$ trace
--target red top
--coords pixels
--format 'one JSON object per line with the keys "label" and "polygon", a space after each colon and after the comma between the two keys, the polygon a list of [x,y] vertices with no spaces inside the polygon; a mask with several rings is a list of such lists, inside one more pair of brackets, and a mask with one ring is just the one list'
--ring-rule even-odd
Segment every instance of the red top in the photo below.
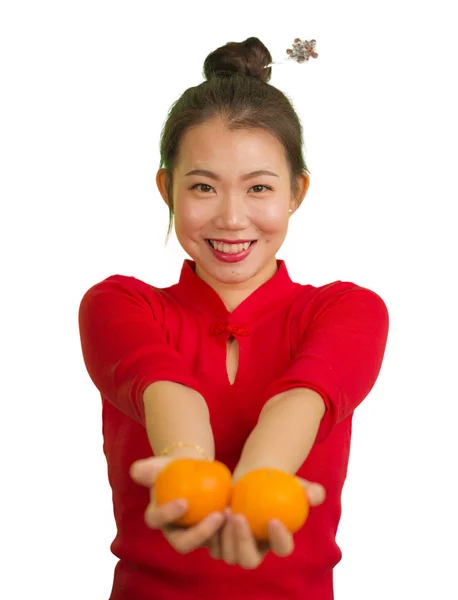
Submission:
{"label": "red top", "polygon": [[[160,290],[135,278],[116,274],[91,287],[83,297],[78,315],[83,355],[88,373],[102,396],[104,449],[112,491],[117,533],[110,550],[120,559],[116,567],[111,600],[232,600],[241,596],[255,600],[333,600],[332,570],[342,556],[335,539],[341,512],[341,492],[346,475],[350,446],[352,413],[373,388],[381,367],[387,339],[389,322],[386,305],[375,292],[341,280],[321,287],[293,283],[282,260],[275,275],[230,313],[214,290],[195,274],[193,261],[185,261],[178,284]],[[204,548],[183,556],[172,549],[160,532],[149,529],[144,523],[144,512],[149,500],[149,490],[133,482],[128,473],[132,462],[152,455],[145,428],[142,398],[145,388],[159,379],[180,383],[200,391],[209,406],[216,447],[216,458],[233,468],[265,402],[279,393],[295,387],[307,387],[321,393],[327,408],[315,444],[297,475],[322,484],[328,495],[323,505],[312,507],[306,524],[295,536],[296,551],[288,558],[277,558],[270,553],[258,569],[250,571],[212,559]],[[239,365],[234,385],[229,384],[226,368],[226,340],[231,333],[239,341]]]}

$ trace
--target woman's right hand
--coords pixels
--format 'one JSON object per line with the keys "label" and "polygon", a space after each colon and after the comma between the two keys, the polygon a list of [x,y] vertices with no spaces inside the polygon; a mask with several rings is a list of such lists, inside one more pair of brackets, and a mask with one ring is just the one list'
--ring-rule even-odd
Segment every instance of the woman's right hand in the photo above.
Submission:
{"label": "woman's right hand", "polygon": [[181,527],[174,525],[175,521],[185,514],[187,509],[187,504],[185,500],[177,500],[158,507],[155,503],[154,496],[154,484],[159,473],[174,457],[152,457],[134,462],[130,469],[130,475],[135,482],[150,489],[150,502],[145,512],[145,522],[151,529],[160,529],[172,547],[180,553],[186,554],[200,547],[209,547],[213,546],[217,537],[216,535],[226,522],[226,513],[213,513],[196,525],[188,528]]}

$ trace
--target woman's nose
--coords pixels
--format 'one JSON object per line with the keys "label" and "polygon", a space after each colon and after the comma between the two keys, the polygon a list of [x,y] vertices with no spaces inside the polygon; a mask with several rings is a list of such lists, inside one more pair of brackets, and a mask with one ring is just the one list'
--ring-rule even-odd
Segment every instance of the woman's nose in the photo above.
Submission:
{"label": "woman's nose", "polygon": [[247,206],[244,198],[236,195],[232,195],[224,198],[221,203],[219,210],[218,220],[220,221],[220,226],[224,228],[238,228],[245,227],[249,221]]}

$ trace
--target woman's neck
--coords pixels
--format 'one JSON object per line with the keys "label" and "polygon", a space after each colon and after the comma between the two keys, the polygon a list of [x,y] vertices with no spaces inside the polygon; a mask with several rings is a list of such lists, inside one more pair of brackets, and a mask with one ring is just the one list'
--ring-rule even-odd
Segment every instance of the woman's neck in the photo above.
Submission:
{"label": "woman's neck", "polygon": [[221,282],[212,277],[207,273],[199,269],[198,265],[196,265],[196,275],[199,277],[215,290],[225,305],[228,311],[232,312],[255,291],[275,275],[278,268],[276,258],[268,264],[252,277],[239,283],[229,283]]}

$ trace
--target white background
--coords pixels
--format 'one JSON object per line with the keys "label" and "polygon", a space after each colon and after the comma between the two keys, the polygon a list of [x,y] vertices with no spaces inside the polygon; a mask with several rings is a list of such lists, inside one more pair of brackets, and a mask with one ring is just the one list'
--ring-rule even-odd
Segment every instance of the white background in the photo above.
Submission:
{"label": "white background", "polygon": [[335,570],[335,600],[457,599],[457,373],[457,168],[457,46],[450,2],[364,2],[360,0],[275,3],[198,1],[182,3],[142,1],[24,2],[13,0],[0,3],[0,66],[1,336],[2,411],[0,438],[3,481],[1,499],[1,597],[10,600],[31,598],[104,600],[109,597],[115,560],[108,549],[115,533],[105,460],[102,450],[100,397],[84,369],[76,313],[85,290],[111,274],[129,274],[160,287],[176,282],[184,255],[174,237],[165,248],[168,213],[155,186],[160,131],[170,106],[187,87],[201,83],[204,57],[220,45],[258,35],[277,61],[283,59],[294,38],[317,39],[318,60],[275,66],[271,82],[290,97],[303,122],[306,160],[312,183],[279,257],[285,259],[293,280],[318,286],[338,279],[356,282],[379,293],[390,308],[391,328],[384,364],[375,388],[355,414],[352,451],[337,539],[344,557]]}

